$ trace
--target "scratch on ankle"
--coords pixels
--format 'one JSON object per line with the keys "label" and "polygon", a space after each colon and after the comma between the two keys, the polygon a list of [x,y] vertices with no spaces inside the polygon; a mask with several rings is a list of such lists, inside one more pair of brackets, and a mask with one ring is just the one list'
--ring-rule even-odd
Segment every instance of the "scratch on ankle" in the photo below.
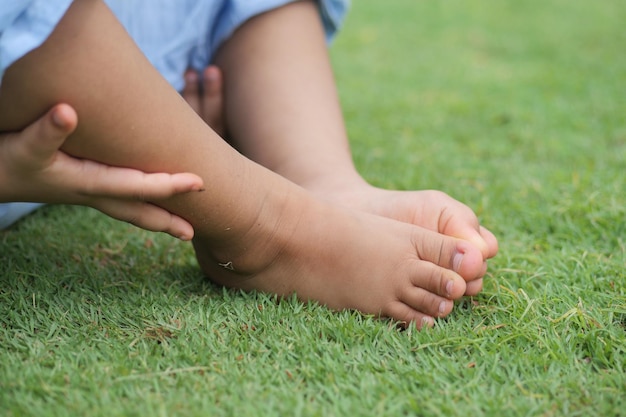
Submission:
{"label": "scratch on ankle", "polygon": [[224,268],[229,270],[234,271],[234,269],[232,261],[229,261],[225,263],[218,263],[218,265]]}

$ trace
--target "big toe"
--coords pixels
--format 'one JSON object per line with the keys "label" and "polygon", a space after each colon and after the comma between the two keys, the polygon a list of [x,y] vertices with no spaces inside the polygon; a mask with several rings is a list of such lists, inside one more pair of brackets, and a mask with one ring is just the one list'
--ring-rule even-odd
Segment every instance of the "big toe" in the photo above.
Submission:
{"label": "big toe", "polygon": [[413,240],[419,258],[454,271],[466,280],[472,280],[478,278],[482,272],[484,261],[481,251],[473,244],[467,241],[420,228],[416,228]]}

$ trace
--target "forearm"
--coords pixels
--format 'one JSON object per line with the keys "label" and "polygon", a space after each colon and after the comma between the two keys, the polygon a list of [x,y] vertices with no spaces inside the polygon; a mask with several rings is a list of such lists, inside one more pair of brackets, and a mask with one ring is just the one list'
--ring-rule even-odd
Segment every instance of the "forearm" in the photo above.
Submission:
{"label": "forearm", "polygon": [[226,116],[230,138],[235,147],[250,158],[297,183],[304,185],[311,181],[326,177],[330,180],[335,177],[360,179],[353,165],[323,31],[314,2],[294,3],[270,13],[255,17],[239,29],[220,50],[215,61],[224,73]]}

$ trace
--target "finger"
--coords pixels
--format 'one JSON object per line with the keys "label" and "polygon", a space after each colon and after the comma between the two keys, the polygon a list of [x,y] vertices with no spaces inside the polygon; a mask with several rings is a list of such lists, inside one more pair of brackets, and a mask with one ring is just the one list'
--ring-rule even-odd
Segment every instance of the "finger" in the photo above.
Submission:
{"label": "finger", "polygon": [[52,122],[56,127],[67,134],[69,134],[73,132],[77,126],[78,121],[78,117],[76,112],[71,106],[67,104],[61,103],[54,107],[50,111]]}
{"label": "finger", "polygon": [[202,108],[200,92],[200,84],[198,75],[195,70],[190,69],[185,72],[184,78],[185,80],[185,86],[182,92],[182,96],[189,105],[198,115],[202,116],[201,112]]}
{"label": "finger", "polygon": [[15,157],[22,161],[28,161],[35,163],[43,164],[55,155],[66,139],[75,129],[77,125],[77,115],[74,109],[66,104],[60,104],[55,106],[43,116],[26,128],[15,142]]}
{"label": "finger", "polygon": [[192,225],[182,218],[152,204],[146,203],[123,201],[108,199],[102,199],[93,204],[93,207],[113,218],[132,224],[138,227],[149,231],[160,232],[164,232],[184,241],[191,240],[195,234]]}
{"label": "finger", "polygon": [[145,201],[166,199],[177,194],[202,190],[203,182],[201,178],[191,173],[179,173],[175,174],[159,173],[147,174],[135,169],[114,167],[108,166],[91,161],[82,161],[82,173],[81,178],[75,177],[75,181],[79,181],[76,188],[80,194],[87,196],[107,197]]}
{"label": "finger", "polygon": [[216,66],[209,66],[203,71],[202,84],[202,116],[205,122],[217,133],[222,137],[225,132],[225,127],[223,93],[223,77],[220,69]]}

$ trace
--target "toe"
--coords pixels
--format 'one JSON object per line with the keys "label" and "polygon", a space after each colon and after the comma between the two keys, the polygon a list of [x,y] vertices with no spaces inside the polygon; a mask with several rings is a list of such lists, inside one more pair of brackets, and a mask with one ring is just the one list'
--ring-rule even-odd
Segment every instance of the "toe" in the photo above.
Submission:
{"label": "toe", "polygon": [[465,295],[470,296],[474,296],[478,294],[482,291],[483,287],[483,280],[481,277],[480,279],[474,280],[467,283]]}
{"label": "toe", "polygon": [[407,290],[401,295],[400,300],[401,301],[419,313],[432,317],[444,317],[452,311],[453,305],[453,301],[437,295],[418,287],[414,287]]}
{"label": "toe", "polygon": [[495,256],[498,252],[499,248],[497,239],[493,233],[484,227],[480,226],[480,234],[487,246],[487,254],[486,259],[491,258]]}
{"label": "toe", "polygon": [[478,278],[483,268],[483,256],[480,250],[469,242],[416,227],[413,234],[413,242],[418,258],[455,272],[467,280]]}
{"label": "toe", "polygon": [[413,324],[418,330],[433,327],[434,323],[434,317],[424,314],[401,302],[396,302],[389,306],[388,311],[384,312],[384,315],[398,321],[402,327],[406,328]]}
{"label": "toe", "polygon": [[198,114],[200,114],[201,108],[200,93],[199,95],[200,87],[199,83],[198,74],[193,70],[187,70],[184,76],[185,82],[185,86],[182,92],[182,96],[192,109]]}
{"label": "toe", "polygon": [[215,131],[220,135],[223,136],[225,132],[223,93],[223,79],[222,74],[219,68],[215,66],[208,66],[203,73],[203,97],[202,101],[203,105],[202,116],[205,121]]}

